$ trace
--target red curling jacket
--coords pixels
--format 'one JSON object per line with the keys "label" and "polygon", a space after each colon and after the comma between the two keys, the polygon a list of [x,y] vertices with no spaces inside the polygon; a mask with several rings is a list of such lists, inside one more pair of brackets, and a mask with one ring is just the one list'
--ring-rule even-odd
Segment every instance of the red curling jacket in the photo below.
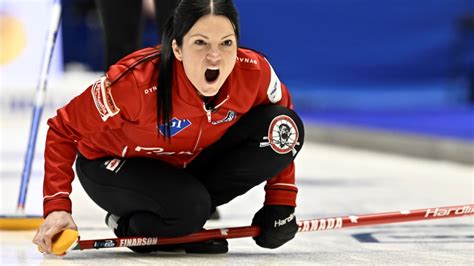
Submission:
{"label": "red curling jacket", "polygon": [[[274,103],[293,109],[288,89],[279,80],[269,63],[259,53],[239,47],[235,67],[219,92],[214,112],[207,110],[203,102],[186,76],[182,63],[178,59],[174,61],[172,94],[173,114],[173,128],[179,131],[172,131],[172,142],[164,141],[163,137],[157,136],[156,101],[159,58],[160,48],[156,47],[143,49],[128,55],[110,68],[105,77],[101,78],[59,110],[56,116],[48,120],[49,129],[47,135],[45,152],[44,201],[44,218],[52,211],[72,211],[69,196],[74,175],[72,167],[78,151],[90,160],[108,156],[120,158],[141,157],[157,158],[179,167],[185,167],[205,148],[217,141],[241,116],[257,105]],[[278,175],[268,180],[265,187],[266,195],[264,204],[288,205],[295,206],[297,190],[295,183],[294,163],[292,163]],[[237,114],[230,119],[225,119],[231,110]],[[146,57],[154,57],[141,63],[136,63]],[[130,66],[134,66],[130,72],[124,73]],[[118,82],[112,82],[122,75]]]}

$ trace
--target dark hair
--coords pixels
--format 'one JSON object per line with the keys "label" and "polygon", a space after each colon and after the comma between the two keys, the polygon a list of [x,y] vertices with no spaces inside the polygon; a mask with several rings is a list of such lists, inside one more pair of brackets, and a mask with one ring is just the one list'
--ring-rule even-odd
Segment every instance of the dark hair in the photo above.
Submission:
{"label": "dark hair", "polygon": [[227,17],[233,25],[237,41],[239,40],[240,34],[240,29],[238,19],[238,14],[235,6],[232,0],[182,0],[169,18],[163,30],[161,46],[161,58],[157,90],[157,128],[159,131],[160,123],[163,125],[163,135],[170,138],[170,120],[172,113],[172,93],[171,91],[173,79],[173,67],[174,55],[172,49],[172,41],[176,40],[178,46],[182,46],[184,36],[201,17],[211,14],[216,15],[221,15]]}

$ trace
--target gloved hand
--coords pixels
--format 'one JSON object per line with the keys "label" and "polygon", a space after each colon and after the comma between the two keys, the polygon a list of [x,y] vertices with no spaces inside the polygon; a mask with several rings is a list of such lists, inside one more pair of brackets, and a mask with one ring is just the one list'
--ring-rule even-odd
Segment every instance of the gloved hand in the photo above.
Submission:
{"label": "gloved hand", "polygon": [[298,229],[294,212],[295,208],[291,206],[275,205],[265,205],[255,214],[251,224],[261,227],[261,233],[259,236],[252,238],[255,240],[256,244],[262,247],[273,249],[279,247],[290,240],[293,239]]}

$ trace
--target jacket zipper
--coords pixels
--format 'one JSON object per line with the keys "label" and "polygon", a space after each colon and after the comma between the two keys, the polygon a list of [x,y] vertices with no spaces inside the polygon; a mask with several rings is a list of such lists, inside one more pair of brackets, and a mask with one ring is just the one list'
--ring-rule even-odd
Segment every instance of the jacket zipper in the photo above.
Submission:
{"label": "jacket zipper", "polygon": [[[224,104],[230,97],[228,94],[227,97],[220,103],[213,108],[214,109],[207,110],[204,101],[203,104],[203,110],[205,111],[207,119],[208,122],[211,123],[212,119],[211,115],[213,110],[215,110]],[[200,127],[197,139],[192,151],[194,153],[196,150],[198,146],[202,133],[202,123],[200,123]],[[186,160],[183,164],[183,168],[186,168],[187,164]]]}
{"label": "jacket zipper", "polygon": [[206,109],[206,106],[204,102],[203,103],[203,109],[205,112],[206,113],[208,122],[211,123],[212,119],[211,115],[212,111],[217,109],[225,103],[230,97],[228,94],[227,97],[220,103],[211,109],[209,110]]}

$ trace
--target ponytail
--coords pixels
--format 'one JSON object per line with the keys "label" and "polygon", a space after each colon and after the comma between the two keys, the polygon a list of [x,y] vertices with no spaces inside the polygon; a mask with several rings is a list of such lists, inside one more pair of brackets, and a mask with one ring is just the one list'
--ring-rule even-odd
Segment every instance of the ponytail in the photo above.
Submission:
{"label": "ponytail", "polygon": [[161,52],[161,57],[157,91],[157,130],[160,131],[160,127],[165,139],[166,138],[171,139],[171,127],[170,123],[172,112],[172,94],[171,90],[173,81],[173,66],[174,56],[172,52],[172,47],[171,45],[174,38],[174,32],[173,28],[174,20],[174,13],[169,18],[162,33]]}

